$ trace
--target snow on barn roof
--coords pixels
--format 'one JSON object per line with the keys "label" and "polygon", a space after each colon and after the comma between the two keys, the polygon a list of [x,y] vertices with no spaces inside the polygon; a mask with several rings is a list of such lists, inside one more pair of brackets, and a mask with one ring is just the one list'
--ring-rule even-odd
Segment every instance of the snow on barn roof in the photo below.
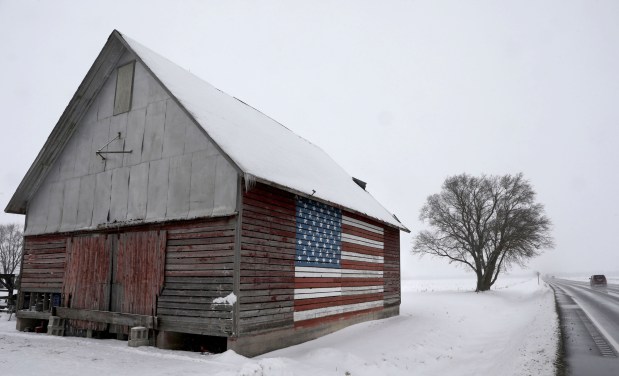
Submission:
{"label": "snow on barn roof", "polygon": [[[258,181],[353,210],[405,231],[409,231],[372,196],[353,181],[352,177],[321,149],[252,107],[214,87],[193,74],[123,34],[114,30],[103,50],[102,55],[116,38],[138,58],[203,129],[216,145],[230,158],[246,179]],[[17,192],[5,210],[16,212],[18,205]],[[18,193],[26,181],[48,145],[47,143],[18,189]],[[55,138],[56,128],[49,139]]]}

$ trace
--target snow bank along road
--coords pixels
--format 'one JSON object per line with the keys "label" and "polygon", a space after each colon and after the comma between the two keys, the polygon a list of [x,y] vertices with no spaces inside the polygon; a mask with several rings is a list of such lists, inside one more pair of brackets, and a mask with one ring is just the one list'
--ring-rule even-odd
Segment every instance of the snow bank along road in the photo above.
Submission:
{"label": "snow bank along road", "polygon": [[536,279],[506,278],[497,282],[496,290],[479,294],[472,292],[474,280],[425,280],[403,281],[403,300],[400,316],[356,325],[316,340],[249,359],[231,352],[213,355],[163,350],[150,347],[130,348],[123,341],[59,337],[14,331],[15,323],[0,315],[0,371],[1,375],[88,375],[95,374],[140,376],[167,375],[301,375],[354,375],[459,375],[554,375],[558,325],[552,290],[543,284],[539,286]]}
{"label": "snow bank along road", "polygon": [[548,282],[553,286],[562,319],[562,329],[566,346],[566,359],[570,375],[619,375],[619,317],[619,285],[609,284],[607,288],[599,287],[590,287],[588,282],[582,282],[559,279],[549,279]]}

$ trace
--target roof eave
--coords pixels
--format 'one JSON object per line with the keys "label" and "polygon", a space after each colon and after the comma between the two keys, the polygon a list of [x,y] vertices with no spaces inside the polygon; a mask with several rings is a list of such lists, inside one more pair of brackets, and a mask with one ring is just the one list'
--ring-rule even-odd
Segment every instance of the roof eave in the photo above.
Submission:
{"label": "roof eave", "polygon": [[252,176],[253,180],[294,194],[300,196],[308,198],[319,201],[332,206],[345,209],[351,212],[371,218],[376,221],[387,226],[398,229],[407,233],[412,232],[405,226],[394,216],[394,218],[400,225],[398,226],[375,217],[338,203],[332,202],[328,200],[315,196],[306,193],[266,179],[256,176]]}

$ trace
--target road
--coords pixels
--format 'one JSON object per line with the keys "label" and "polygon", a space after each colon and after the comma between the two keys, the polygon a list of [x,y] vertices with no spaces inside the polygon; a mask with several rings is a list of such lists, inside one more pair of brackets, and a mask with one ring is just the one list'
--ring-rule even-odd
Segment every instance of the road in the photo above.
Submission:
{"label": "road", "polygon": [[565,346],[566,360],[568,368],[568,374],[574,376],[619,375],[619,285],[610,284],[606,287],[590,287],[588,281],[576,281],[552,278],[545,281],[554,288],[560,316],[562,320],[561,324]]}

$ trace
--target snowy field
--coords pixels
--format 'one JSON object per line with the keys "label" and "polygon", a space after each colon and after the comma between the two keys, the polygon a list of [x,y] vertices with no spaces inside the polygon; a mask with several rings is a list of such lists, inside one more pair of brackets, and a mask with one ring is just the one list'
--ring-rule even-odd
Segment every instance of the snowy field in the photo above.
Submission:
{"label": "snowy field", "polygon": [[249,359],[230,351],[214,355],[155,349],[151,347],[129,348],[126,342],[50,336],[15,331],[15,321],[8,322],[6,314],[0,314],[0,375],[93,375],[97,374],[142,376],[171,375],[308,375],[374,375],[553,375],[558,328],[552,291],[542,283],[539,287],[536,278],[506,278],[498,282],[495,291],[480,294],[470,291],[474,283],[469,279],[403,280],[403,300],[400,316],[356,325],[316,340]]}

